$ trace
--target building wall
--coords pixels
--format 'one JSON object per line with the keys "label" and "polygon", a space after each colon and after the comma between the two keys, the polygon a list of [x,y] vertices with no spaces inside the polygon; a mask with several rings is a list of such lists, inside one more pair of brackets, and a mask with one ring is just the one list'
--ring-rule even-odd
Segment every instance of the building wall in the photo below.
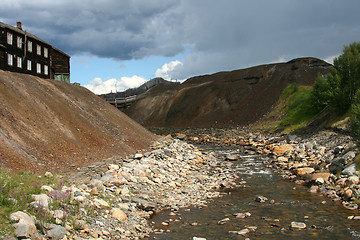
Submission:
{"label": "building wall", "polygon": [[52,78],[56,79],[57,80],[66,82],[70,82],[70,66],[69,57],[66,55],[54,49],[51,49],[51,54],[50,52],[51,58],[51,72]]}
{"label": "building wall", "polygon": [[[32,35],[22,31],[17,31],[6,27],[0,28],[0,68],[4,70],[29,74],[45,78],[50,78],[54,79],[56,75],[68,75],[68,79],[70,79],[69,75],[70,73],[70,65],[69,61],[70,57],[60,51],[56,50],[50,45],[40,40]],[[8,33],[12,34],[12,42],[8,43]],[[21,38],[20,44],[18,46],[18,37]],[[12,65],[9,61],[12,55]],[[29,45],[32,45],[31,49],[29,49]],[[38,46],[40,51],[38,53]],[[29,64],[31,67],[27,68]]]}

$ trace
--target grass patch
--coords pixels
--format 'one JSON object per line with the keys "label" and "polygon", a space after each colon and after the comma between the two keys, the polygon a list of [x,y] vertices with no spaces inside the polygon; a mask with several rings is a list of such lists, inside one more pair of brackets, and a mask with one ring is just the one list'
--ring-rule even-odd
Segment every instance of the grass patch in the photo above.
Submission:
{"label": "grass patch", "polygon": [[57,185],[58,186],[62,183],[58,178],[54,177],[48,177],[40,176],[30,173],[22,171],[15,172],[4,168],[3,163],[0,156],[0,228],[0,238],[1,238],[7,235],[11,235],[14,229],[11,225],[9,218],[9,215],[17,211],[24,211],[35,216],[39,219],[44,218],[49,218],[42,212],[41,212],[29,204],[34,201],[30,195],[42,193],[41,186],[46,185],[53,186]]}
{"label": "grass patch", "polygon": [[292,133],[306,126],[318,113],[312,109],[311,97],[312,87],[306,86],[302,86],[293,84],[288,86],[283,92],[280,97],[276,105],[269,114],[253,126],[254,128],[273,133],[280,133],[287,134]]}
{"label": "grass patch", "polygon": [[283,110],[285,112],[285,116],[276,127],[276,129],[283,129],[281,133],[287,134],[291,133],[304,127],[317,115],[317,112],[313,110],[311,101],[311,97],[312,87],[295,85],[290,85],[285,89],[280,98],[280,101],[285,103]]}

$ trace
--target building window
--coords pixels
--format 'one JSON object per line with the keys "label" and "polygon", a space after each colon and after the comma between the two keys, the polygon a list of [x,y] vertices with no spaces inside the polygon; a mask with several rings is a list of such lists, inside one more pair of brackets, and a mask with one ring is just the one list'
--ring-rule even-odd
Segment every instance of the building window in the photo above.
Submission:
{"label": "building window", "polygon": [[44,74],[47,75],[48,75],[48,66],[46,65],[44,65]]}
{"label": "building window", "polygon": [[32,42],[30,41],[28,41],[28,52],[32,52]]}
{"label": "building window", "polygon": [[48,58],[48,48],[44,48],[44,57],[47,58]]}
{"label": "building window", "polygon": [[17,46],[18,48],[22,48],[22,38],[18,36],[17,39]]}
{"label": "building window", "polygon": [[27,60],[27,70],[30,71],[32,70],[32,64],[31,60]]}
{"label": "building window", "polygon": [[39,45],[37,45],[37,55],[41,55],[41,46]]}
{"label": "building window", "polygon": [[7,43],[10,45],[14,44],[13,43],[13,34],[11,33],[7,33]]}
{"label": "building window", "polygon": [[13,66],[13,55],[9,54],[8,55],[8,64],[9,66]]}
{"label": "building window", "polygon": [[40,74],[41,72],[41,64],[39,63],[37,63],[37,73]]}
{"label": "building window", "polygon": [[22,68],[22,61],[21,57],[17,57],[17,66],[18,68]]}

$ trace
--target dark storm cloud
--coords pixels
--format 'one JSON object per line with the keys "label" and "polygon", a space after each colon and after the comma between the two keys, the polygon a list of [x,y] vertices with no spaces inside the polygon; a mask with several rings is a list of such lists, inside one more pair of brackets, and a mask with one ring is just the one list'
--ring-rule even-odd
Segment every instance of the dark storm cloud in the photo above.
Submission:
{"label": "dark storm cloud", "polygon": [[295,57],[310,56],[325,58],[341,53],[343,45],[360,40],[360,0],[248,0],[244,1],[236,0],[121,0],[109,0],[101,1],[79,0],[75,1],[65,0],[52,1],[38,0],[4,0],[0,9],[0,19],[9,24],[14,24],[20,20],[28,31],[51,43],[71,55],[87,54],[121,60],[140,59],[150,56],[174,56],[189,48],[190,52],[176,78],[185,78],[193,75],[237,68],[275,61],[282,59],[289,60]]}

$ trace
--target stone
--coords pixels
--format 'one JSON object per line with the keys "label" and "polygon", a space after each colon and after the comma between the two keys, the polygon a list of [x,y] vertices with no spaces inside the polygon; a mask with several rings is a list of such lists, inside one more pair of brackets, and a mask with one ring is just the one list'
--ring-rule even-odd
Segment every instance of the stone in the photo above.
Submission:
{"label": "stone", "polygon": [[193,237],[193,240],[206,240],[206,238],[198,237]]}
{"label": "stone", "polygon": [[49,196],[48,196],[45,194],[40,194],[38,195],[34,195],[30,196],[35,200],[35,202],[38,204],[42,207],[44,208],[48,208],[49,204]]}
{"label": "stone", "polygon": [[51,193],[55,190],[51,187],[46,185],[43,185],[41,188],[41,190],[46,191],[49,193]]}
{"label": "stone", "polygon": [[115,218],[120,221],[123,222],[123,221],[127,221],[128,219],[126,215],[121,209],[117,208],[113,208],[110,212],[111,213],[113,218]]}
{"label": "stone", "polygon": [[105,201],[101,199],[95,199],[93,200],[96,207],[101,208],[107,208],[111,206]]}
{"label": "stone", "polygon": [[141,160],[139,159],[143,158],[143,154],[139,153],[137,153],[134,155],[134,159],[136,159]]}
{"label": "stone", "polygon": [[130,193],[130,191],[128,187],[125,187],[121,189],[121,195],[126,196],[124,195],[129,195]]}
{"label": "stone", "polygon": [[118,187],[128,183],[128,181],[124,178],[118,179],[120,178],[111,178],[107,183],[111,185],[117,186]]}
{"label": "stone", "polygon": [[155,211],[157,209],[157,205],[154,203],[152,203],[144,199],[139,198],[135,197],[131,198],[132,202],[136,203],[139,208],[145,211]]}
{"label": "stone", "polygon": [[245,213],[238,213],[232,214],[237,218],[243,219],[251,216],[251,213],[247,212]]}
{"label": "stone", "polygon": [[351,189],[347,189],[344,193],[344,196],[345,200],[348,200],[346,201],[350,200],[353,195],[353,191]]}
{"label": "stone", "polygon": [[291,222],[291,228],[294,229],[306,229],[306,224],[302,222],[297,222],[293,221],[295,222]]}
{"label": "stone", "polygon": [[348,180],[350,183],[357,184],[360,182],[360,180],[358,176],[351,176],[347,178],[349,179]]}
{"label": "stone", "polygon": [[294,170],[294,173],[298,175],[302,175],[309,174],[313,173],[315,170],[314,168],[310,167],[304,167],[302,168],[298,168]]}
{"label": "stone", "polygon": [[320,178],[321,178],[325,181],[328,181],[329,177],[330,177],[331,173],[314,173],[310,175],[312,176],[311,177],[310,180],[315,181]]}
{"label": "stone", "polygon": [[88,227],[87,223],[83,220],[76,220],[74,224],[74,228],[76,229],[83,230],[87,228],[88,228]]}
{"label": "stone", "polygon": [[340,157],[334,158],[331,162],[329,166],[329,171],[334,174],[336,174],[342,171],[346,165],[350,163],[351,160],[355,158],[356,154],[354,151],[349,151],[344,155]]}
{"label": "stone", "polygon": [[29,238],[35,233],[36,229],[35,222],[35,218],[22,211],[19,211],[14,213],[10,214],[10,220],[13,221],[17,221],[17,223],[13,224],[13,225],[15,229],[14,233],[16,237],[20,239],[25,238]]}
{"label": "stone", "polygon": [[312,185],[308,191],[312,193],[314,193],[318,192],[319,188],[318,186],[314,185],[313,186]]}
{"label": "stone", "polygon": [[246,228],[247,229],[243,229],[237,232],[238,235],[240,235],[244,236],[248,234],[249,232],[250,234],[250,230]]}
{"label": "stone", "polygon": [[257,196],[255,200],[257,202],[264,203],[269,199],[263,196]]}
{"label": "stone", "polygon": [[68,233],[69,235],[69,232],[63,227],[59,225],[56,225],[55,227],[48,231],[47,230],[47,235],[50,239],[55,240],[60,240],[64,238]]}
{"label": "stone", "polygon": [[65,212],[62,210],[55,210],[51,212],[53,213],[52,214],[54,218],[59,219],[63,219],[65,216]]}
{"label": "stone", "polygon": [[225,218],[219,221],[218,222],[219,225],[221,225],[225,224],[230,221],[230,218]]}
{"label": "stone", "polygon": [[237,161],[239,158],[239,156],[234,154],[230,154],[226,155],[226,160],[229,161]]}
{"label": "stone", "polygon": [[282,144],[284,145],[275,146],[273,150],[273,152],[274,154],[280,156],[278,155],[282,155],[286,153],[287,152],[293,151],[294,149],[292,145],[288,144]]}
{"label": "stone", "polygon": [[111,170],[115,171],[120,169],[119,165],[113,164],[109,164],[108,169]]}
{"label": "stone", "polygon": [[355,163],[354,163],[350,165],[345,168],[342,172],[343,175],[350,176],[356,175],[357,164]]}
{"label": "stone", "polygon": [[289,162],[289,158],[287,157],[281,156],[276,159],[280,162]]}
{"label": "stone", "polygon": [[53,177],[53,174],[50,172],[46,172],[44,176],[46,177],[50,177],[48,178]]}

